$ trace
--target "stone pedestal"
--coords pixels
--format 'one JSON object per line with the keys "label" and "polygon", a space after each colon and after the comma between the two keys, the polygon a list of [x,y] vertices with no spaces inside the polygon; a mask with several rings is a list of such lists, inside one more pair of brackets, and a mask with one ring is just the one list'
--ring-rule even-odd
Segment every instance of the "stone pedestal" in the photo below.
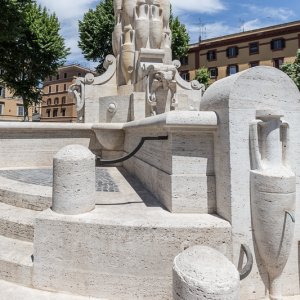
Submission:
{"label": "stone pedestal", "polygon": [[53,199],[52,210],[57,213],[68,215],[74,215],[89,212],[95,208],[95,156],[86,148],[80,145],[69,145],[60,150],[54,157],[53,164]]}
{"label": "stone pedestal", "polygon": [[233,264],[221,253],[209,247],[203,246],[195,246],[189,248],[174,258],[173,273],[173,300],[239,300],[239,291],[240,287],[239,278],[239,273]]}

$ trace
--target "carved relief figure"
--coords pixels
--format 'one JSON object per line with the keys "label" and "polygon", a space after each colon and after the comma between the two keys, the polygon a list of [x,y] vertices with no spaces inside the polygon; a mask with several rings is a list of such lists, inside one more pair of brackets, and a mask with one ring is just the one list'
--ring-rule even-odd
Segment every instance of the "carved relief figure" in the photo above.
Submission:
{"label": "carved relief figure", "polygon": [[175,66],[171,65],[150,65],[147,70],[147,81],[146,94],[147,102],[150,106],[151,112],[152,115],[156,115],[156,109],[157,103],[159,99],[156,94],[160,88],[166,91],[170,91],[171,97],[171,105],[170,109],[173,110],[178,106],[176,91],[176,79],[175,81],[176,70]]}
{"label": "carved relief figure", "polygon": [[281,120],[281,115],[277,113],[265,111],[258,111],[257,116],[258,120],[254,121],[250,126],[250,140],[252,164],[252,170],[250,174],[251,182],[251,204],[253,231],[260,259],[269,276],[269,283],[270,299],[274,300],[278,300],[282,299],[281,286],[281,276],[284,268],[289,257],[293,238],[295,222],[296,180],[295,175],[291,169],[288,162],[289,154],[289,126],[286,122]]}

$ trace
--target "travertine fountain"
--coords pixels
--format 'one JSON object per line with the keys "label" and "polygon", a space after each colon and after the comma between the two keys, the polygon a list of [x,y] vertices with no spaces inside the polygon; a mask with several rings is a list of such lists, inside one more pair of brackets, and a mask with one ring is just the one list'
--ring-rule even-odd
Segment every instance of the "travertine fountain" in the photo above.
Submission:
{"label": "travertine fountain", "polygon": [[[217,300],[300,299],[299,271],[300,207],[297,203],[300,196],[300,93],[291,79],[278,69],[267,67],[255,67],[215,82],[204,93],[204,87],[195,81],[187,82],[182,80],[177,71],[179,63],[171,59],[169,19],[170,5],[169,0],[114,0],[115,28],[113,35],[114,55],[109,55],[105,62],[106,72],[100,76],[89,74],[79,80],[70,88],[77,100],[79,122],[75,124],[41,123],[0,123],[0,298],[9,299],[19,294],[21,299],[97,299],[138,300]],[[99,173],[107,189],[99,190]],[[53,186],[47,185],[46,175],[51,178],[53,169]],[[95,168],[95,155],[102,168]],[[40,175],[45,177],[45,182],[40,183]]]}
{"label": "travertine fountain", "polygon": [[79,120],[86,122],[126,122],[140,119],[173,110],[190,110],[199,111],[201,98],[205,88],[197,81],[187,82],[182,79],[177,70],[180,66],[180,61],[172,61],[172,53],[171,46],[172,34],[169,27],[170,9],[170,0],[115,0],[114,4],[115,18],[115,26],[112,36],[112,42],[114,55],[108,55],[103,66],[108,70],[104,75],[95,78],[91,73],[84,78],[79,78],[71,88],[77,97]]}

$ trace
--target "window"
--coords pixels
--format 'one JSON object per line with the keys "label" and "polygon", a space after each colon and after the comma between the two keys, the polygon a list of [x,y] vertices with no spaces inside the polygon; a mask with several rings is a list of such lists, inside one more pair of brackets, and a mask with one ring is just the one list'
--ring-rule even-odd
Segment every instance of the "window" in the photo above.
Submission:
{"label": "window", "polygon": [[17,108],[17,112],[18,116],[24,116],[24,107],[20,105],[18,105]]}
{"label": "window", "polygon": [[49,87],[49,93],[53,92],[52,91],[52,89],[50,85]]}
{"label": "window", "polygon": [[278,39],[275,39],[271,41],[271,50],[281,50],[285,48],[285,40],[282,38]]}
{"label": "window", "polygon": [[64,84],[64,91],[67,91],[67,86],[68,85]]}
{"label": "window", "polygon": [[259,52],[259,43],[257,42],[253,42],[249,44],[249,54],[251,55],[260,53]]}
{"label": "window", "polygon": [[58,73],[56,76],[57,81],[58,80],[59,80],[60,77]]}
{"label": "window", "polygon": [[53,117],[57,117],[58,115],[58,109],[57,108],[53,110]]}
{"label": "window", "polygon": [[214,67],[213,68],[209,68],[208,70],[210,78],[212,79],[217,78],[218,74],[218,68]]}
{"label": "window", "polygon": [[59,90],[59,86],[57,84],[56,86],[56,92],[60,91]]}
{"label": "window", "polygon": [[64,108],[60,110],[62,111],[61,112],[62,116],[66,116],[66,109]]}
{"label": "window", "polygon": [[280,69],[281,66],[284,62],[284,58],[277,58],[273,60],[273,66],[276,68]]}
{"label": "window", "polygon": [[79,71],[78,76],[79,77],[81,77],[81,73]]}
{"label": "window", "polygon": [[2,86],[0,86],[0,97],[4,97],[4,87]]}
{"label": "window", "polygon": [[0,103],[0,115],[3,115],[4,113],[4,103]]}
{"label": "window", "polygon": [[227,68],[227,74],[228,76],[238,73],[238,66],[236,65],[229,65]]}
{"label": "window", "polygon": [[55,98],[54,101],[54,105],[58,105],[59,103],[59,98]]}
{"label": "window", "polygon": [[48,106],[51,105],[51,98],[48,98],[47,100],[47,104]]}
{"label": "window", "polygon": [[181,76],[184,80],[189,81],[190,79],[190,75],[187,71],[186,73],[181,73]]}
{"label": "window", "polygon": [[46,110],[47,116],[49,119],[51,116],[51,110],[49,109]]}
{"label": "window", "polygon": [[182,65],[188,65],[189,63],[189,61],[188,56],[184,56],[186,57],[182,57],[181,56],[180,61]]}
{"label": "window", "polygon": [[66,96],[62,97],[62,104],[66,104],[66,97],[64,97]]}
{"label": "window", "polygon": [[238,51],[239,53],[238,49],[239,51],[238,47],[234,46],[235,47],[231,47],[227,48],[226,53],[228,58],[233,58],[238,56]]}
{"label": "window", "polygon": [[67,73],[64,73],[64,78],[67,78]]}
{"label": "window", "polygon": [[260,65],[259,61],[252,61],[254,62],[250,62],[249,65],[250,68],[255,67]]}
{"label": "window", "polygon": [[207,54],[207,60],[209,61],[213,61],[217,59],[217,55],[215,50],[210,50],[212,51],[208,51]]}

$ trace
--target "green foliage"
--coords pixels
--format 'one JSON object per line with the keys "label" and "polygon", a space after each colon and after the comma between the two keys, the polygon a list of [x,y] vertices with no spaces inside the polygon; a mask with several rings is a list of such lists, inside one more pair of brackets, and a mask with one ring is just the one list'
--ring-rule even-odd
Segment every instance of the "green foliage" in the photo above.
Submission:
{"label": "green foliage", "polygon": [[284,64],[281,66],[281,70],[287,74],[295,83],[300,91],[300,49],[298,49],[295,61],[293,62],[295,63],[288,63]]}
{"label": "green foliage", "polygon": [[208,69],[204,67],[201,68],[196,71],[195,81],[196,80],[200,81],[198,82],[204,84],[206,88],[210,85],[209,84],[210,78]]}
{"label": "green foliage", "polygon": [[87,13],[85,13],[82,21],[79,21],[79,26],[80,40],[78,44],[87,60],[91,60],[95,62],[99,62],[97,69],[101,73],[103,63],[107,55],[113,53],[112,46],[112,33],[114,29],[114,17],[113,0],[103,0],[96,6],[95,10],[90,9]]}
{"label": "green foliage", "polygon": [[57,16],[48,14],[46,8],[37,5],[34,1],[0,0],[5,2],[5,8],[8,12],[8,15],[0,14],[0,24],[5,24],[6,28],[5,36],[1,33],[0,62],[0,68],[4,71],[0,78],[14,93],[14,96],[22,97],[25,111],[25,120],[28,116],[28,107],[34,103],[39,102],[42,96],[41,83],[48,75],[53,75],[57,72],[57,68],[62,65],[69,51],[64,44],[64,40],[59,33],[60,25]]}
{"label": "green foliage", "polygon": [[188,55],[189,44],[190,38],[184,24],[181,24],[178,18],[173,16],[172,9],[171,11],[170,20],[169,22],[170,28],[172,32],[172,55],[173,59],[179,59]]}
{"label": "green foliage", "polygon": [[[113,0],[102,0],[93,11],[91,8],[84,16],[82,21],[79,21],[79,26],[80,40],[78,44],[82,51],[85,59],[100,63],[96,70],[100,72],[103,71],[102,65],[107,55],[112,53],[112,33],[114,29],[114,17]],[[189,37],[185,25],[181,24],[177,16],[175,19],[171,12],[170,23],[170,28],[172,32],[172,54],[174,59],[179,59],[187,55],[188,49]]]}

